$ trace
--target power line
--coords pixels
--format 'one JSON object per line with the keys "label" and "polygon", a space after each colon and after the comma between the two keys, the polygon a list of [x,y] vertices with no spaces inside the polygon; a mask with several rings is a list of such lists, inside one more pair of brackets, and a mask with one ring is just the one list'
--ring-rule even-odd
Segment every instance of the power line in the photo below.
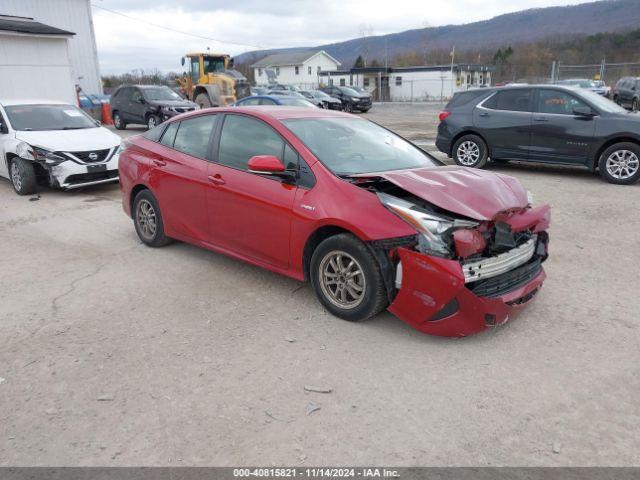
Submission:
{"label": "power line", "polygon": [[184,35],[190,36],[196,38],[227,44],[239,46],[257,48],[261,49],[266,47],[259,45],[246,44],[218,39],[199,35],[175,29],[136,18],[120,12],[98,5],[91,3],[92,6],[101,10],[123,17],[158,28]]}

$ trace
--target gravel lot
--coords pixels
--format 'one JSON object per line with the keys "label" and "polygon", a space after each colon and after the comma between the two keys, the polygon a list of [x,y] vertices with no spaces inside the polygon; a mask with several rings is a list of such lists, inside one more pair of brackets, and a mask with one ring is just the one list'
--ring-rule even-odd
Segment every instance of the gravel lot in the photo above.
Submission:
{"label": "gravel lot", "polygon": [[[370,465],[640,465],[640,302],[638,292],[640,186],[614,187],[588,172],[566,168],[508,164],[489,168],[518,177],[540,202],[549,202],[554,209],[547,283],[538,297],[522,315],[500,328],[465,339],[442,339],[421,334],[386,312],[360,325],[345,322],[325,314],[308,286],[237,261],[178,242],[161,250],[142,247],[121,207],[117,184],[69,192],[43,190],[37,201],[15,195],[8,181],[0,180],[0,241],[4,247],[0,300],[0,465]],[[367,116],[426,146],[434,137],[437,105],[376,105]],[[331,393],[306,392],[304,386],[331,389]]]}

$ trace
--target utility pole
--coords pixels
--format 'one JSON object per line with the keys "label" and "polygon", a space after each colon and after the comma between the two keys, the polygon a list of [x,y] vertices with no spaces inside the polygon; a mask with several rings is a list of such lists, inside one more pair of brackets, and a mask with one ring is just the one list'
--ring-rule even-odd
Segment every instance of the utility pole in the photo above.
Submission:
{"label": "utility pole", "polygon": [[455,50],[455,46],[454,44],[451,54],[451,96],[453,96],[454,90],[454,73],[453,75],[454,67]]}

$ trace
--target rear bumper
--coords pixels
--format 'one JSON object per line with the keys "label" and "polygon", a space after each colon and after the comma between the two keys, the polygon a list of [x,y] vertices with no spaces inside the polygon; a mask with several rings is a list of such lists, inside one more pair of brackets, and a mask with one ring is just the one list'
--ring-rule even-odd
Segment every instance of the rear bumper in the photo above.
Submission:
{"label": "rear bumper", "polygon": [[[474,288],[472,283],[465,284],[465,278],[460,262],[430,256],[400,247],[398,251],[402,267],[402,283],[398,293],[389,310],[399,318],[418,330],[432,335],[464,337],[498,325],[504,324],[538,294],[546,277],[545,272],[538,263],[536,268],[532,269],[533,264],[521,267],[527,273],[518,278],[513,274],[509,280],[512,285],[502,289],[497,281],[490,285],[483,285],[482,289]],[[489,292],[494,291],[498,294],[483,296],[475,294],[471,289],[476,291]]]}

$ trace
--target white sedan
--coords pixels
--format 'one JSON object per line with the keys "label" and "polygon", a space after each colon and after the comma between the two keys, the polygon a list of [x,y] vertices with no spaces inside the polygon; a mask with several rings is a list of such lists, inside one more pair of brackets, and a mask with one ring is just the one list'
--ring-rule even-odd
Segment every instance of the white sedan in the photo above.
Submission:
{"label": "white sedan", "polygon": [[10,179],[16,192],[20,195],[34,194],[39,184],[55,188],[69,189],[103,183],[118,181],[118,163],[121,141],[120,137],[106,129],[84,112],[75,106],[53,101],[33,100],[0,101],[0,176]]}

